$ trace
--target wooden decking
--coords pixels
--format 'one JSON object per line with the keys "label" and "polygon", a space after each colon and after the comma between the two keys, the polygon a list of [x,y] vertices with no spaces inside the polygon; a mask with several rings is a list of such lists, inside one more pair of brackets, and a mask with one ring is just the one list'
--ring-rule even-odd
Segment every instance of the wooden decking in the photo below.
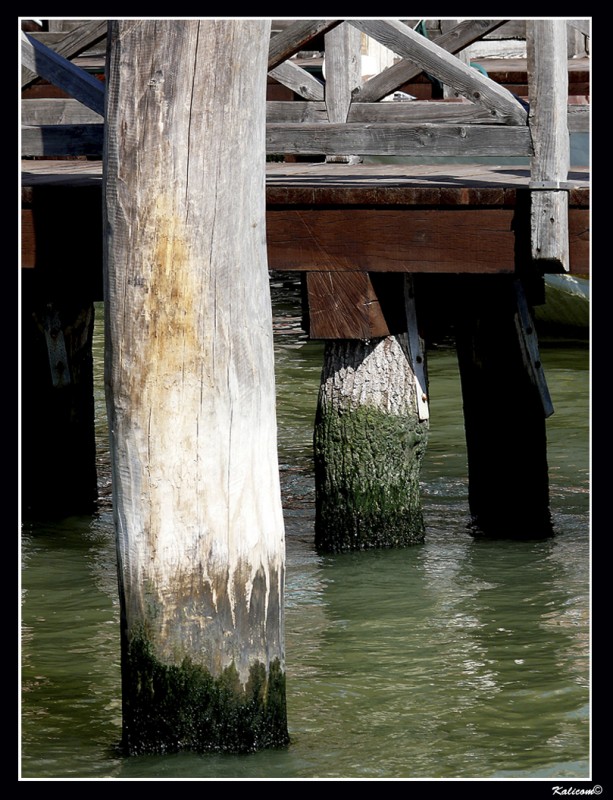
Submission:
{"label": "wooden decking", "polygon": [[[516,270],[518,239],[529,234],[529,167],[475,164],[440,164],[436,165],[378,164],[350,165],[318,163],[268,163],[266,188],[268,253],[270,269],[312,272],[336,272],[340,271],[436,273],[510,273]],[[22,267],[60,270],[70,262],[77,262],[92,276],[102,271],[101,205],[102,167],[100,162],[31,160],[22,162]],[[572,169],[567,186],[569,201],[570,273],[589,274],[589,176],[587,168]]]}

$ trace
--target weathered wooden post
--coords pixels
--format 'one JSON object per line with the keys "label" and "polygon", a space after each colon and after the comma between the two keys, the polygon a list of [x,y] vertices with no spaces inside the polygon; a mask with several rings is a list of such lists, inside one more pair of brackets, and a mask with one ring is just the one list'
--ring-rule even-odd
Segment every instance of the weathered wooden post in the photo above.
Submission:
{"label": "weathered wooden post", "polygon": [[416,349],[407,333],[366,340],[327,340],[316,418],[314,437],[316,496],[315,542],[319,550],[330,552],[406,546],[424,541],[424,529],[419,483],[421,461],[426,448],[428,428],[424,375],[416,381],[416,374],[423,363],[423,351]]}
{"label": "weathered wooden post", "polygon": [[526,27],[530,110],[529,119],[534,149],[531,165],[531,243],[532,257],[540,266],[545,262],[556,271],[569,271],[568,200],[568,176],[570,157],[570,148],[567,118],[568,96],[567,25],[563,19],[551,20],[527,20]]}
{"label": "weathered wooden post", "polygon": [[534,151],[531,161],[529,247],[522,247],[520,231],[516,251],[517,276],[511,280],[503,276],[476,282],[464,296],[464,312],[456,327],[465,416],[469,473],[469,506],[476,533],[518,539],[550,536],[553,532],[549,500],[546,419],[553,411],[538,350],[538,343],[525,290],[538,284],[545,269],[569,270],[568,201],[569,137],[567,123],[568,83],[566,22],[562,20],[530,20],[526,23],[530,105],[529,120]]}
{"label": "weathered wooden post", "polygon": [[[330,123],[346,123],[351,105],[353,92],[361,83],[361,33],[353,26],[345,22],[325,34],[325,64],[326,70],[325,101],[326,109]],[[326,161],[342,163],[358,163],[362,160],[358,154],[332,154],[326,156]]]}
{"label": "weathered wooden post", "polygon": [[284,651],[284,534],[277,461],[273,347],[265,232],[265,94],[270,22],[265,20],[204,20],[118,20],[109,24],[105,160],[106,373],[121,606],[124,747],[129,754],[187,749],[242,752],[287,745]]}

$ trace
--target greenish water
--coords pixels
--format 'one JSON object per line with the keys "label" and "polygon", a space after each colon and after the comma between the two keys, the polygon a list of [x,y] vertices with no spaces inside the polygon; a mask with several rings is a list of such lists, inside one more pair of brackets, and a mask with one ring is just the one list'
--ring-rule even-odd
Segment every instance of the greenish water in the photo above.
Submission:
{"label": "greenish water", "polygon": [[311,443],[323,345],[305,340],[296,323],[299,310],[294,292],[275,285],[276,349],[280,457],[287,540],[286,647],[288,719],[292,744],[286,751],[240,756],[182,754],[121,759],[115,750],[120,734],[119,624],[114,541],[101,369],[101,321],[97,321],[97,411],[101,504],[97,516],[69,518],[57,523],[22,524],[21,773],[23,779],[313,779],[587,779],[590,775],[590,698],[589,353],[585,342],[543,343],[541,355],[556,413],[548,420],[551,501],[556,537],[542,542],[485,542],[468,536],[466,460],[459,381],[454,350],[442,346],[428,351],[432,431],[421,475],[427,543],[404,550],[319,557],[313,547],[314,496]]}

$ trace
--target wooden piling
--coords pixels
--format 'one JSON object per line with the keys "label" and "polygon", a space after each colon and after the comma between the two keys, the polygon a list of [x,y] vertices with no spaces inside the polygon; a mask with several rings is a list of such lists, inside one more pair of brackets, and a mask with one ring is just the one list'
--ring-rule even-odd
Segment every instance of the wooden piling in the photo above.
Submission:
{"label": "wooden piling", "polygon": [[90,269],[84,269],[84,252],[101,250],[100,189],[81,195],[81,208],[72,234],[66,234],[67,220],[73,221],[71,191],[60,188],[58,192],[39,186],[40,191],[29,188],[24,191],[22,203],[22,230],[24,239],[35,233],[38,242],[35,258],[22,255],[21,282],[21,505],[24,514],[47,517],[90,514],[96,510],[98,497],[95,429],[93,362],[94,301],[100,297],[101,280],[95,255],[89,262]]}
{"label": "wooden piling", "polygon": [[549,502],[546,426],[546,417],[551,411],[543,381],[542,368],[534,340],[527,345],[533,334],[521,292],[516,291],[515,278],[503,276],[466,278],[458,289],[457,302],[462,311],[456,318],[456,338],[462,390],[468,459],[469,505],[474,534],[496,538],[526,539],[547,537],[553,533]]}
{"label": "wooden piling", "polygon": [[384,547],[400,547],[422,542],[424,538],[424,524],[420,498],[419,475],[428,436],[428,411],[425,354],[417,327],[411,278],[407,276],[405,332],[371,339],[328,339],[326,343],[314,435],[316,501],[315,544],[321,552],[338,552]]}
{"label": "wooden piling", "polygon": [[62,517],[95,512],[98,497],[97,482],[92,345],[94,314],[93,303],[85,297],[71,297],[66,293],[56,294],[36,275],[27,272],[22,278],[22,315],[21,348],[22,364],[21,397],[21,504],[24,516]]}
{"label": "wooden piling", "polygon": [[265,101],[269,20],[125,20],[110,23],[108,55],[105,166],[106,375],[122,619],[123,743],[127,753],[167,752],[182,749],[242,752],[287,745],[283,626],[284,536],[277,458],[272,324],[265,241]]}

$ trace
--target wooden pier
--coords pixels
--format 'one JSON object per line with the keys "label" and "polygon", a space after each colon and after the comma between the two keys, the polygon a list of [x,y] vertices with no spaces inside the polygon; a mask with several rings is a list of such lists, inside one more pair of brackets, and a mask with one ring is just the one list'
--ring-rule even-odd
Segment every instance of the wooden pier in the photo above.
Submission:
{"label": "wooden pier", "polygon": [[[553,413],[531,313],[544,299],[544,274],[590,275],[590,171],[570,163],[569,133],[589,131],[589,20],[546,20],[279,20],[242,21],[83,21],[22,32],[21,174],[22,503],[28,512],[88,513],[96,504],[91,342],[94,301],[105,300],[107,408],[110,420],[122,607],[126,741],[129,753],[177,746],[186,730],[152,731],[148,711],[161,701],[144,695],[142,674],[163,676],[164,690],[175,691],[170,663],[182,670],[208,648],[202,690],[212,677],[257,712],[237,749],[254,747],[260,725],[273,731],[267,747],[286,742],[282,648],[283,533],[274,463],[274,395],[266,268],[303,275],[305,329],[326,345],[315,431],[316,547],[328,552],[417,544],[425,537],[419,497],[419,467],[428,435],[427,342],[440,322],[452,327],[456,339],[467,439],[470,511],[475,534],[518,539],[551,536],[545,419]],[[207,750],[234,747],[189,723],[190,748]],[[471,58],[474,45],[506,41],[513,46],[504,57]],[[264,704],[258,686],[267,686],[275,706]],[[248,49],[261,75],[244,59]],[[219,62],[227,69],[209,80]],[[522,41],[526,56],[512,55]]]}
{"label": "wooden pier", "polygon": [[[269,270],[298,271],[305,276],[305,326],[311,338],[364,340],[391,335],[406,328],[402,275],[414,276],[420,288],[420,332],[426,336],[448,293],[457,294],[462,278],[518,278],[532,306],[543,301],[542,276],[550,271],[590,276],[589,170],[568,163],[568,133],[589,130],[589,19],[553,23],[497,20],[421,21],[423,35],[416,34],[418,20],[273,20],[269,51],[266,114],[266,232]],[[33,30],[23,37],[21,257],[24,325],[33,324],[46,345],[47,352],[54,387],[68,380],[65,332],[80,318],[93,301],[103,299],[102,166],[106,21],[50,22],[46,30]],[[486,49],[475,65],[468,54],[477,43]],[[495,58],[486,47],[504,49],[503,58]],[[525,57],[517,57],[517,45],[525,41]],[[372,74],[363,77],[365,58]]]}
{"label": "wooden pier", "polygon": [[[530,171],[527,167],[468,164],[411,165],[395,164],[268,163],[266,187],[268,260],[270,269],[305,273],[310,308],[308,333],[313,338],[371,338],[390,334],[395,327],[392,319],[386,322],[382,307],[389,308],[389,301],[373,302],[386,286],[382,275],[414,274],[455,275],[512,275],[526,266],[517,255],[529,240],[530,217],[529,194]],[[70,284],[95,300],[102,300],[102,241],[100,235],[102,168],[100,161],[25,160],[22,167],[22,269],[32,269],[61,283],[68,274]],[[569,171],[567,183],[570,274],[590,275],[589,218],[589,172],[584,166]],[[543,272],[557,269],[546,263]]]}

